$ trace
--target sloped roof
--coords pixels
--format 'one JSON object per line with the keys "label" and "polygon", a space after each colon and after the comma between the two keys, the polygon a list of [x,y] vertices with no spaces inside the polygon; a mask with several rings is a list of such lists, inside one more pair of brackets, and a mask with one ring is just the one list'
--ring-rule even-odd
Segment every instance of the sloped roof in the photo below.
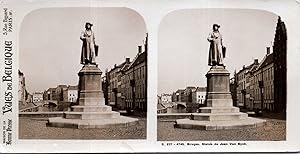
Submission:
{"label": "sloped roof", "polygon": [[189,87],[186,87],[185,91],[184,89],[185,93],[188,93],[196,91],[197,88],[192,86],[187,86]]}
{"label": "sloped roof", "polygon": [[247,72],[251,72],[255,71],[259,64],[257,65],[253,65],[253,67]]}
{"label": "sloped roof", "polygon": [[179,92],[184,92],[184,89],[178,89],[176,92],[176,93]]}
{"label": "sloped roof", "polygon": [[251,69],[254,64],[255,63],[253,63],[249,65],[242,68],[242,69],[237,72],[237,74],[241,73],[242,71]]}
{"label": "sloped roof", "polygon": [[265,67],[270,64],[273,63],[273,53],[266,55],[260,64],[257,68],[256,70],[258,70],[264,67]]}
{"label": "sloped roof", "polygon": [[146,52],[141,52],[143,53],[139,53],[135,58],[129,67],[130,68],[134,66],[136,66],[141,63],[146,61]]}
{"label": "sloped roof", "polygon": [[68,89],[71,90],[78,90],[78,86],[69,86]]}
{"label": "sloped roof", "polygon": [[196,89],[196,87],[192,86],[187,86],[186,89]]}
{"label": "sloped roof", "polygon": [[122,63],[118,65],[117,65],[108,72],[111,72],[116,69],[118,68],[122,68],[126,63],[127,62],[124,62]]}
{"label": "sloped roof", "polygon": [[128,63],[124,64],[122,68],[121,67],[120,71],[126,71],[129,67],[131,63]]}
{"label": "sloped roof", "polygon": [[197,87],[197,90],[196,91],[202,92],[206,92],[206,87]]}
{"label": "sloped roof", "polygon": [[67,88],[67,85],[59,85],[56,87]]}
{"label": "sloped roof", "polygon": [[258,59],[256,63],[255,61],[249,65],[245,67],[244,67],[235,74],[238,74],[242,72],[242,71],[246,70],[245,74],[246,73],[247,73],[255,71],[258,65],[260,65],[260,63],[258,63]]}

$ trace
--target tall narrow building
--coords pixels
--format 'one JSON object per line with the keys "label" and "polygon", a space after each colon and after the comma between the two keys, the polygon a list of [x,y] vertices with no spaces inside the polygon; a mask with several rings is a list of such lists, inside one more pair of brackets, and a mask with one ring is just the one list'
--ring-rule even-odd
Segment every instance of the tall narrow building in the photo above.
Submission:
{"label": "tall narrow building", "polygon": [[286,28],[284,22],[280,19],[282,18],[278,17],[278,21],[277,23],[275,35],[273,48],[274,64],[274,95],[275,111],[277,112],[281,112],[285,113],[286,111],[286,103],[287,105],[286,97],[287,93],[286,88],[287,88],[286,84],[287,80],[287,68],[286,64],[287,58],[287,37]]}

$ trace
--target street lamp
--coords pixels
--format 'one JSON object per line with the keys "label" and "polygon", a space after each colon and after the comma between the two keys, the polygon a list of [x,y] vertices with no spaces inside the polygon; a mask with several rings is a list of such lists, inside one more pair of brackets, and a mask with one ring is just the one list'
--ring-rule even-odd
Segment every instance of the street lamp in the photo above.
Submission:
{"label": "street lamp", "polygon": [[48,91],[47,94],[48,100],[52,99],[50,97],[50,91]]}
{"label": "street lamp", "polygon": [[112,91],[114,94],[114,102],[115,102],[114,106],[117,107],[118,100],[117,99],[118,89],[117,88],[113,88]]}
{"label": "street lamp", "polygon": [[176,101],[179,102],[179,93],[176,93]]}
{"label": "street lamp", "polygon": [[[134,78],[130,80],[130,85],[132,88],[132,107],[134,110],[136,106],[135,105],[135,85],[136,85],[134,77],[133,77]],[[134,72],[133,75],[134,76]]]}
{"label": "street lamp", "polygon": [[241,92],[243,96],[243,108],[245,108],[246,104],[246,90],[244,89],[242,90],[241,91]]}
{"label": "street lamp", "polygon": [[263,81],[259,81],[259,86],[261,94],[261,110],[263,110],[264,100],[264,92],[263,91],[264,85]]}

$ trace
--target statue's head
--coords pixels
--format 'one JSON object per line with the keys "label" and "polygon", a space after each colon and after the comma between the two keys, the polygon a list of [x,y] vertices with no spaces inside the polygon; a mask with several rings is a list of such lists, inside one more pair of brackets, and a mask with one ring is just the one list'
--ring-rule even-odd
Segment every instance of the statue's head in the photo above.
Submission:
{"label": "statue's head", "polygon": [[220,27],[221,26],[217,24],[213,24],[213,27],[212,27],[214,31],[219,29]]}
{"label": "statue's head", "polygon": [[90,28],[94,25],[92,23],[88,22],[86,22],[85,27],[87,29],[92,29]]}

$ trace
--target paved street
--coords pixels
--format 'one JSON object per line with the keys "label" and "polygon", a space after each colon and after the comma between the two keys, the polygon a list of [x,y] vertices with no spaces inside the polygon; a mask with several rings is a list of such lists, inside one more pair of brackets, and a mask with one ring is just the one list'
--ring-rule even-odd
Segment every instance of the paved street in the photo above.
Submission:
{"label": "paved street", "polygon": [[119,139],[146,139],[146,119],[141,117],[138,126],[124,127],[114,127],[110,128],[92,129],[82,129],[62,128],[50,127],[46,127],[46,122],[48,121],[42,120],[32,120],[34,119],[20,117],[19,124],[19,138],[22,139],[101,139],[112,139],[110,140]]}
{"label": "paved street", "polygon": [[282,120],[266,119],[267,120],[266,124],[262,127],[245,129],[233,130],[210,131],[200,130],[184,129],[174,128],[173,126],[174,122],[166,121],[158,121],[158,140],[161,141],[203,141],[224,140],[251,141],[260,140],[267,141],[271,141],[286,140],[286,121]]}

